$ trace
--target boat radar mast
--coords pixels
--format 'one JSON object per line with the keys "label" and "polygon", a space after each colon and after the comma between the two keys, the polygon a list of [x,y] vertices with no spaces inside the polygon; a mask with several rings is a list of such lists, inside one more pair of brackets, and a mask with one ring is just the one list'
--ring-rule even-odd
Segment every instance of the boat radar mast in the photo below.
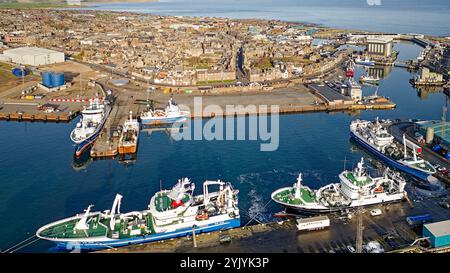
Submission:
{"label": "boat radar mast", "polygon": [[362,157],[360,162],[358,162],[356,170],[356,178],[358,181],[362,181],[366,179],[365,176],[365,168],[363,166],[364,162],[364,158]]}
{"label": "boat radar mast", "polygon": [[88,230],[89,228],[89,227],[86,223],[88,216],[91,210],[91,209],[94,205],[93,206],[92,204],[88,206],[87,209],[84,210],[85,212],[83,216],[77,223],[74,228],[76,230]]}
{"label": "boat radar mast", "polygon": [[113,230],[115,226],[115,221],[114,217],[116,213],[116,209],[117,210],[117,214],[121,214],[120,213],[121,200],[123,196],[119,194],[117,194],[114,200],[113,205],[111,211],[110,219],[111,218],[110,222],[110,226],[111,230]]}
{"label": "boat radar mast", "polygon": [[299,199],[300,199],[301,195],[302,181],[302,173],[300,173],[297,179],[297,181],[294,185],[295,191],[294,198]]}

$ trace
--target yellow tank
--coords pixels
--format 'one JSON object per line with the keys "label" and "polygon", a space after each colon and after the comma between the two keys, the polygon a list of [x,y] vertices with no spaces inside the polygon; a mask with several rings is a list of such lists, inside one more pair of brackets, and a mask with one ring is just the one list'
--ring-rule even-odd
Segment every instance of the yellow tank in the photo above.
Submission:
{"label": "yellow tank", "polygon": [[168,87],[164,88],[163,93],[166,94],[170,93],[171,92],[171,88],[166,88]]}

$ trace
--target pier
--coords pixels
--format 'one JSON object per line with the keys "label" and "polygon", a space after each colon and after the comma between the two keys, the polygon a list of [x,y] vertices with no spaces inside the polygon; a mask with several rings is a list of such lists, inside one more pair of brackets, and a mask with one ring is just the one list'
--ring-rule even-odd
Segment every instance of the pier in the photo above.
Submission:
{"label": "pier", "polygon": [[[190,109],[192,118],[209,118],[219,116],[243,116],[263,114],[270,114],[270,106],[275,105],[279,107],[279,114],[350,111],[392,109],[396,107],[395,103],[382,99],[369,101],[359,104],[346,98],[345,103],[331,102],[322,95],[303,85],[293,85],[289,87],[278,88],[268,91],[218,91],[205,93],[198,91],[191,93],[167,93],[156,91],[149,95],[148,100],[155,102],[155,107],[164,108],[168,100],[172,97],[179,106]],[[113,109],[100,136],[94,144],[91,150],[91,156],[95,158],[114,157],[118,154],[118,142],[119,136],[117,130],[129,116],[131,110],[134,116],[138,116],[146,107],[147,102],[146,93],[142,89],[131,87],[119,89],[107,83],[103,83],[104,88],[111,89],[113,94],[117,94]],[[194,111],[194,97],[202,97],[202,111]],[[226,112],[227,105],[240,105],[245,106],[241,111]],[[224,109],[220,114],[204,108],[209,105],[216,105]],[[337,91],[331,91],[337,96],[342,97]],[[255,108],[246,108],[247,105],[255,105]],[[258,107],[265,104],[267,108]]]}
{"label": "pier", "polygon": [[[259,252],[282,253],[309,253],[348,252],[347,245],[355,246],[356,242],[357,216],[348,219],[337,214],[333,214],[329,216],[331,220],[330,228],[316,231],[298,231],[294,220],[287,219],[274,222],[250,225],[223,231],[218,231],[196,235],[196,246],[194,249],[192,236],[177,238],[173,239],[99,251],[101,253],[149,253],[154,252],[205,253],[244,253]],[[389,233],[393,235],[399,249],[407,249],[421,235],[416,233],[406,222],[405,217],[425,213],[429,213],[433,216],[433,220],[446,219],[446,209],[440,207],[437,202],[441,199],[435,197],[416,202],[413,209],[406,202],[377,206],[383,211],[381,216],[371,216],[369,212],[370,208],[366,208],[362,215],[364,229],[363,238],[363,245],[372,240],[380,243],[386,251],[397,251],[383,240],[383,235]],[[224,243],[219,241],[226,236],[230,238],[232,242]]]}

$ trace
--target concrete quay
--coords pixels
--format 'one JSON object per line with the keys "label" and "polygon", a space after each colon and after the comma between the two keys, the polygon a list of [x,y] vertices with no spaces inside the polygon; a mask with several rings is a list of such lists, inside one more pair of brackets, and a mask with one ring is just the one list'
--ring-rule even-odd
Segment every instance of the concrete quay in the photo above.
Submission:
{"label": "concrete quay", "polygon": [[[394,103],[387,101],[375,101],[358,104],[351,101],[344,103],[335,103],[331,104],[315,94],[312,90],[303,85],[294,85],[289,87],[278,88],[268,91],[247,91],[204,93],[198,92],[194,92],[190,94],[182,93],[173,94],[156,91],[149,95],[148,99],[154,103],[156,108],[164,108],[168,100],[172,97],[181,108],[190,110],[191,114],[191,118],[209,118],[219,116],[244,116],[262,114],[270,114],[272,105],[279,107],[279,114],[322,112],[351,111],[357,111],[371,109],[375,110],[382,109],[392,109],[396,107]],[[113,157],[117,155],[118,143],[118,137],[117,129],[129,116],[131,110],[135,116],[139,115],[146,107],[147,101],[146,93],[141,91],[143,89],[123,88],[118,92],[112,91],[118,95],[112,111],[100,136],[94,144],[90,154],[93,158]],[[201,98],[201,109],[197,109],[195,103],[195,98]],[[212,105],[218,106],[222,111],[216,112],[217,108],[212,109],[208,107]],[[243,106],[241,107],[233,107],[233,110],[227,112],[227,106]],[[113,91],[114,87],[108,85]]]}
{"label": "concrete quay", "polygon": [[[193,241],[191,236],[118,248],[113,248],[100,251],[100,253],[144,253],[167,252],[191,253],[308,253],[347,252],[347,245],[356,245],[356,229],[357,225],[356,216],[351,219],[344,218],[337,214],[329,215],[331,222],[330,228],[316,231],[298,231],[293,220],[287,220],[246,226],[229,230],[206,233],[196,235],[197,248],[193,248]],[[448,214],[447,209],[441,208],[438,204],[442,197],[432,197],[426,198],[414,197],[414,189],[411,189],[414,208],[410,207],[406,202],[377,206],[383,211],[381,216],[371,216],[369,210],[373,208],[367,208],[363,214],[363,243],[365,244],[370,241],[378,241],[386,251],[392,251],[400,249],[408,249],[417,238],[421,237],[420,230],[412,229],[407,223],[404,217],[425,213],[430,213],[435,221],[445,220]],[[388,232],[393,235],[398,246],[394,248],[386,243],[381,236]],[[228,243],[220,243],[220,239],[223,235],[228,235],[232,240]]]}

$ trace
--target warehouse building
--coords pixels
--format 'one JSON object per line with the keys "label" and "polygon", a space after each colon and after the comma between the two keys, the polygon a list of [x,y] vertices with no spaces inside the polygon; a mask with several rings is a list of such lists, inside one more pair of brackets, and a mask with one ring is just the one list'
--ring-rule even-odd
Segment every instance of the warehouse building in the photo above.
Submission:
{"label": "warehouse building", "polygon": [[13,63],[21,64],[23,65],[38,66],[64,62],[65,58],[64,53],[52,50],[42,48],[32,47],[22,47],[6,50],[2,53],[6,56],[10,58]]}
{"label": "warehouse building", "polygon": [[429,237],[430,242],[433,247],[437,248],[446,246],[450,246],[450,220],[445,220],[447,221],[435,222],[436,223],[425,224],[423,227],[423,236],[425,237]]}

